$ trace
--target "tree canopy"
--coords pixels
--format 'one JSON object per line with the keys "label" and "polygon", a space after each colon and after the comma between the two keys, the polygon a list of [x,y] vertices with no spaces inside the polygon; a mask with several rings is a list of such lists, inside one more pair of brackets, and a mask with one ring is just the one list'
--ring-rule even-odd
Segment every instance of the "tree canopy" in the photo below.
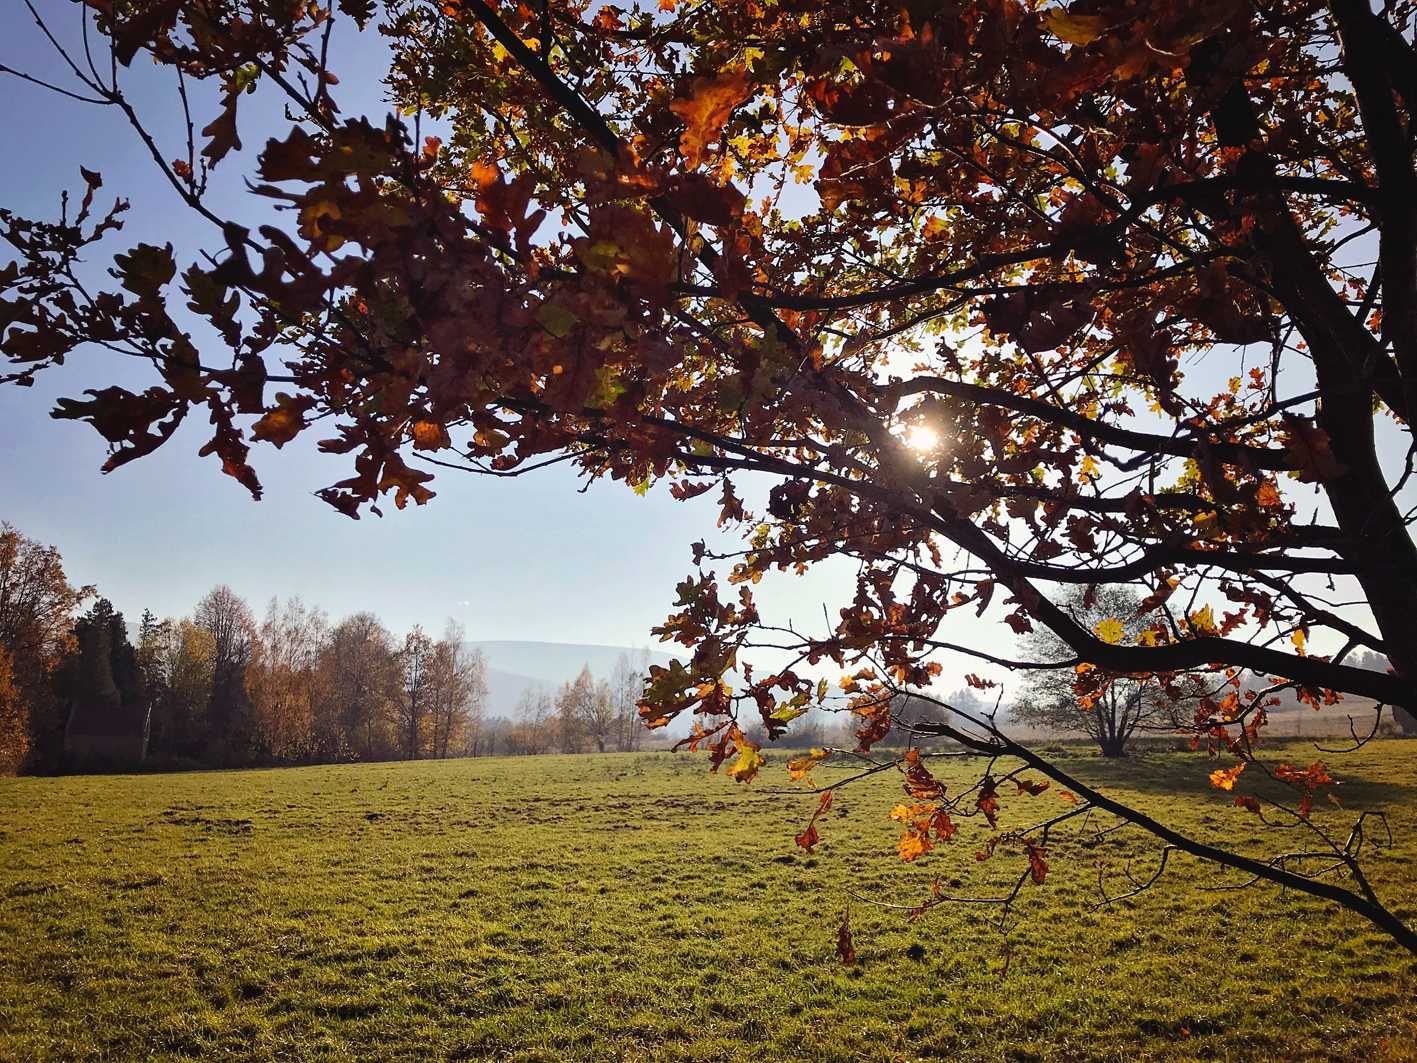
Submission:
{"label": "tree canopy", "polygon": [[[350,475],[319,492],[345,514],[428,500],[444,467],[515,476],[561,460],[640,489],[665,480],[677,498],[718,491],[724,524],[743,528],[744,548],[725,557],[700,547],[662,634],[686,651],[675,668],[654,669],[642,707],[651,726],[693,713],[700,742],[744,782],[764,763],[736,720],[745,711],[776,736],[829,691],[809,673],[826,661],[842,670],[864,757],[890,729],[890,699],[974,658],[1013,666],[1008,653],[940,637],[952,612],[999,616],[1017,633],[1046,628],[1067,647],[1080,698],[1128,675],[1166,686],[1198,672],[1211,684],[1187,730],[1230,763],[1213,778],[1247,812],[1293,820],[1326,857],[1256,859],[1187,839],[1075,784],[1069,792],[1188,851],[1347,905],[1415,949],[1417,939],[1370,890],[1359,865],[1364,819],[1335,840],[1309,820],[1312,796],[1331,781],[1324,765],[1265,767],[1299,802],[1264,805],[1236,780],[1257,764],[1269,699],[1289,689],[1316,706],[1359,695],[1399,713],[1417,706],[1417,554],[1405,508],[1417,387],[1417,179],[1411,142],[1417,79],[1409,2],[1136,3],[1011,0],[660,0],[656,8],[559,0],[341,0],[329,6],[248,0],[86,0],[96,33],[68,57],[76,94],[127,122],[174,194],[211,233],[210,254],[179,263],[171,246],[121,247],[122,200],[105,210],[100,174],[85,170],[79,206],[45,221],[0,211],[13,262],[0,271],[0,345],[19,384],[90,344],[151,361],[157,376],[143,392],[113,384],[62,402],[55,416],[87,420],[113,445],[108,470],[155,450],[194,414],[213,425],[203,451],[259,498],[251,447],[316,434],[320,450],[348,456]],[[760,576],[843,556],[860,567],[823,631],[772,630],[752,597]],[[389,49],[387,121],[345,116],[339,101],[342,42],[378,25]],[[951,807],[995,826],[1000,780],[986,773],[974,793],[945,799],[917,754],[901,765],[927,838],[952,836]],[[123,91],[126,67],[141,60],[170,69],[188,137],[161,143]],[[1057,602],[1069,587],[1133,586],[1153,624],[1080,623]],[[222,216],[207,191],[213,169],[235,165],[279,214],[253,230]],[[1068,773],[963,710],[937,729],[976,751],[1014,756],[1063,785]],[[251,95],[283,106],[289,127],[253,153],[240,150]],[[742,650],[766,636],[799,663],[729,682]],[[994,834],[1042,882],[1047,825],[1034,834]],[[104,285],[82,267],[102,246],[120,248]],[[1386,654],[1390,673],[1345,663],[1357,649]],[[764,507],[742,485],[771,480]]]}

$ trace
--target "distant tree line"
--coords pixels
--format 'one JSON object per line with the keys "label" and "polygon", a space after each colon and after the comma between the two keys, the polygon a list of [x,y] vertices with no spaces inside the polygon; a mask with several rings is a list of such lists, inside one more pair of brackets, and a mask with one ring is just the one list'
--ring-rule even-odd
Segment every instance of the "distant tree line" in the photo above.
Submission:
{"label": "distant tree line", "polygon": [[141,696],[149,700],[149,756],[158,761],[209,765],[300,764],[356,760],[419,759],[465,755],[474,742],[485,697],[484,662],[465,647],[462,629],[451,622],[437,641],[417,625],[400,640],[373,613],[359,612],[332,624],[323,612],[297,600],[271,601],[260,621],[231,589],[221,585],[205,595],[189,617],[160,620],[146,612],[138,626],[135,654]]}
{"label": "distant tree line", "polygon": [[648,654],[621,654],[609,678],[596,680],[587,665],[575,679],[554,691],[548,687],[530,688],[523,693],[511,718],[500,717],[487,720],[484,739],[490,750],[507,755],[532,755],[548,753],[627,752],[641,750],[645,731],[638,714],[638,703],[648,665]]}
{"label": "distant tree line", "polygon": [[642,730],[635,710],[646,667],[624,656],[610,678],[596,681],[588,669],[558,692],[528,691],[511,720],[486,714],[486,667],[481,653],[467,649],[462,628],[451,621],[436,640],[418,625],[399,639],[374,614],[361,611],[336,622],[296,598],[271,601],[260,620],[232,589],[218,585],[186,617],[161,619],[146,611],[135,629],[95,588],[70,585],[58,551],[26,537],[9,524],[0,524],[0,771],[53,772],[76,766],[77,738],[87,729],[109,736],[133,729],[146,738],[146,763],[160,767],[228,767],[503,754],[640,749]]}

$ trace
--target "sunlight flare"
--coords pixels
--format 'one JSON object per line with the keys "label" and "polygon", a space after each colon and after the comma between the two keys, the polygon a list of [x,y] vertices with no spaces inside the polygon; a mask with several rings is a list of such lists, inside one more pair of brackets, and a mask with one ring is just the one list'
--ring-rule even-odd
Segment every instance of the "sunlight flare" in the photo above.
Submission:
{"label": "sunlight flare", "polygon": [[913,424],[907,430],[904,437],[907,446],[913,451],[921,455],[929,454],[939,450],[941,443],[941,437],[937,429],[925,424]]}

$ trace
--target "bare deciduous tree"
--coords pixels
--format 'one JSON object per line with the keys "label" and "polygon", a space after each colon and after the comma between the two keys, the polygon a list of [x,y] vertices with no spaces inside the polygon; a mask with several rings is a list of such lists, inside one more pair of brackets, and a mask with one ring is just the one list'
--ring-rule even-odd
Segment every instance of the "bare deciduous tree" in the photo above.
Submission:
{"label": "bare deciduous tree", "polygon": [[557,744],[561,753],[576,753],[582,751],[586,732],[585,720],[593,713],[591,707],[595,694],[595,683],[587,665],[574,681],[563,685],[556,699]]}
{"label": "bare deciduous tree", "polygon": [[508,752],[517,755],[535,755],[547,752],[554,744],[557,725],[554,705],[550,694],[540,687],[525,690],[519,700],[515,714],[515,723],[508,737]]}
{"label": "bare deciduous tree", "polygon": [[617,749],[621,751],[636,751],[640,749],[644,732],[638,713],[638,703],[643,693],[644,681],[649,669],[649,654],[645,649],[630,653],[621,653],[609,680],[610,696],[612,703]]}
{"label": "bare deciduous tree", "polygon": [[322,696],[322,674],[318,664],[330,638],[328,621],[321,610],[306,607],[298,598],[290,598],[282,607],[273,597],[257,633],[247,674],[247,687],[254,709],[258,743],[275,759],[289,762],[315,759],[319,751],[316,726],[316,711]]}
{"label": "bare deciduous tree", "polygon": [[[1019,641],[1023,658],[1049,665],[1027,671],[1024,692],[1011,711],[1019,721],[1059,732],[1087,735],[1105,757],[1124,757],[1128,744],[1139,731],[1173,730],[1181,724],[1185,705],[1200,694],[1185,677],[1174,678],[1168,683],[1148,674],[1107,674],[1083,664],[1081,673],[1069,646],[1049,629],[1037,628]],[[1076,587],[1058,603],[1078,623],[1111,639],[1133,641],[1155,621],[1153,616],[1139,610],[1141,596],[1122,586]]]}
{"label": "bare deciduous tree", "polygon": [[431,711],[433,696],[434,644],[420,626],[415,625],[405,638],[399,657],[401,680],[401,696],[399,701],[400,727],[403,756],[407,759],[417,759],[424,755],[427,736],[424,721]]}
{"label": "bare deciduous tree", "polygon": [[251,656],[256,624],[249,606],[227,585],[218,585],[201,600],[194,611],[193,621],[211,637],[213,649],[213,680],[207,714],[208,757],[216,763],[237,764],[250,760],[253,729],[250,703],[245,687],[245,672]]}
{"label": "bare deciduous tree", "polygon": [[475,755],[479,751],[481,718],[486,696],[485,663],[481,652],[467,650],[463,628],[450,620],[434,650],[432,666],[431,712],[433,717],[432,752],[436,757],[448,757],[451,748]]}

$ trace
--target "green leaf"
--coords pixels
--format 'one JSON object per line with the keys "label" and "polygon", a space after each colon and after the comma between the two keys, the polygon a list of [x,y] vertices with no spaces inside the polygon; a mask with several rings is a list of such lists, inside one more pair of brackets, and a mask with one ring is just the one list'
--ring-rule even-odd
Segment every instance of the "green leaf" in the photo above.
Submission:
{"label": "green leaf", "polygon": [[564,338],[570,334],[579,323],[579,318],[569,309],[558,303],[545,302],[536,310],[536,320],[546,332],[559,339]]}

